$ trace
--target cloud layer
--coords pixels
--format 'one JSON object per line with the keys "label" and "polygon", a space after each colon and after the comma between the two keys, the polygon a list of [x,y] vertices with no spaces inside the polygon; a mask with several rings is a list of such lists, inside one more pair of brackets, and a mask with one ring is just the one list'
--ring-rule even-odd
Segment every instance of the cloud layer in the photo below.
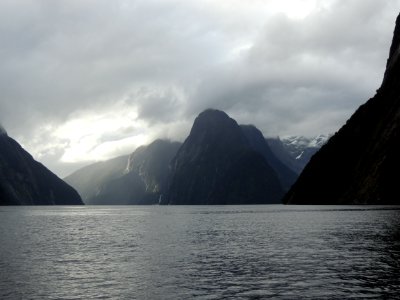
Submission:
{"label": "cloud layer", "polygon": [[159,137],[183,140],[188,132],[195,116],[204,109],[210,107],[222,109],[242,123],[253,123],[267,135],[284,135],[291,134],[312,135],[336,131],[358,106],[372,96],[381,82],[396,17],[400,9],[400,0],[387,1],[371,0],[279,1],[275,0],[229,1],[148,0],[144,1],[72,0],[59,1],[45,0],[5,0],[0,3],[0,120],[11,136],[15,137],[37,158],[61,175],[65,175],[75,168],[93,160],[104,159],[133,151],[135,147]]}

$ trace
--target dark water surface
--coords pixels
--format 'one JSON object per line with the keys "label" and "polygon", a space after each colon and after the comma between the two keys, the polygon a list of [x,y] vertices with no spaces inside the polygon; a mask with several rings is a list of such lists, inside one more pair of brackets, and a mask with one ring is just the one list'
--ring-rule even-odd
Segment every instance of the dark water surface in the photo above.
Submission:
{"label": "dark water surface", "polygon": [[272,205],[268,206],[110,206],[62,207],[0,207],[0,299],[232,299],[262,299],[267,297],[282,299],[320,299],[367,298],[400,299],[400,207],[385,208],[370,206],[292,206]]}

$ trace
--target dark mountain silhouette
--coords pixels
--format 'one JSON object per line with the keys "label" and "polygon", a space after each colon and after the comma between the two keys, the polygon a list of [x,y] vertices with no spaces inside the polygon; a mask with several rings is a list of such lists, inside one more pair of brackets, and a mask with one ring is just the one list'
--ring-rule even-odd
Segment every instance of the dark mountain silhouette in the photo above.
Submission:
{"label": "dark mountain silhouette", "polygon": [[396,22],[396,26],[382,85],[377,91],[376,95],[359,108],[347,122],[313,157],[302,173],[298,180],[284,198],[284,203],[310,204],[400,204],[400,194],[398,173],[400,168],[400,63],[399,59],[400,49],[400,14]]}
{"label": "dark mountain silhouette", "polygon": [[79,195],[73,188],[63,181],[37,161],[14,140],[8,136],[4,129],[1,126],[0,131],[0,205],[52,205],[56,204],[63,205],[72,205],[83,204]]}
{"label": "dark mountain silhouette", "polygon": [[278,176],[280,182],[283,188],[287,191],[296,180],[298,175],[278,159],[276,155],[272,151],[263,135],[259,129],[252,125],[240,125],[242,130],[249,142],[251,147],[258,152],[263,155],[268,164],[272,167]]}
{"label": "dark mountain silhouette", "polygon": [[190,134],[172,161],[172,175],[168,192],[162,204],[240,204],[277,203],[284,193],[277,175],[261,154],[254,150],[240,126],[224,112],[210,109],[201,113],[194,122]]}
{"label": "dark mountain silhouette", "polygon": [[120,157],[100,163],[96,163],[81,169],[66,178],[66,181],[76,188],[81,193],[86,204],[122,205],[135,204],[154,204],[158,203],[160,196],[165,190],[169,174],[169,163],[176,153],[181,144],[177,142],[172,142],[164,140],[157,140],[146,146],[141,146],[129,156],[124,156]]}

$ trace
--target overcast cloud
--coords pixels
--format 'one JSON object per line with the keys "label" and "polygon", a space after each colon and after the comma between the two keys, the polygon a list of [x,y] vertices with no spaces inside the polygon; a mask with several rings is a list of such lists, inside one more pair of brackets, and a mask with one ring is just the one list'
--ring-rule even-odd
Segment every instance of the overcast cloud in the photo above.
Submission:
{"label": "overcast cloud", "polygon": [[225,0],[164,0],[125,1],[121,0],[1,0],[0,6],[0,122],[11,136],[18,140],[37,159],[62,176],[89,162],[130,153],[138,146],[159,137],[180,140],[185,138],[196,115],[206,108],[212,107],[224,110],[240,123],[252,123],[262,130],[265,136],[288,135],[312,135],[335,132],[358,106],[374,95],[381,82],[392,36],[395,19],[400,10],[400,0],[303,0]]}

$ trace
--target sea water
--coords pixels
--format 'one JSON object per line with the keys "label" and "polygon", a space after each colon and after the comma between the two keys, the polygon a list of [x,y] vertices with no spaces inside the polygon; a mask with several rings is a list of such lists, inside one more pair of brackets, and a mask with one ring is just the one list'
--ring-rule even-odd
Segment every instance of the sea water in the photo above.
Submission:
{"label": "sea water", "polygon": [[262,206],[102,206],[0,207],[0,299],[255,299],[274,298],[287,299],[400,298],[400,208],[371,206],[298,206],[266,205]]}

